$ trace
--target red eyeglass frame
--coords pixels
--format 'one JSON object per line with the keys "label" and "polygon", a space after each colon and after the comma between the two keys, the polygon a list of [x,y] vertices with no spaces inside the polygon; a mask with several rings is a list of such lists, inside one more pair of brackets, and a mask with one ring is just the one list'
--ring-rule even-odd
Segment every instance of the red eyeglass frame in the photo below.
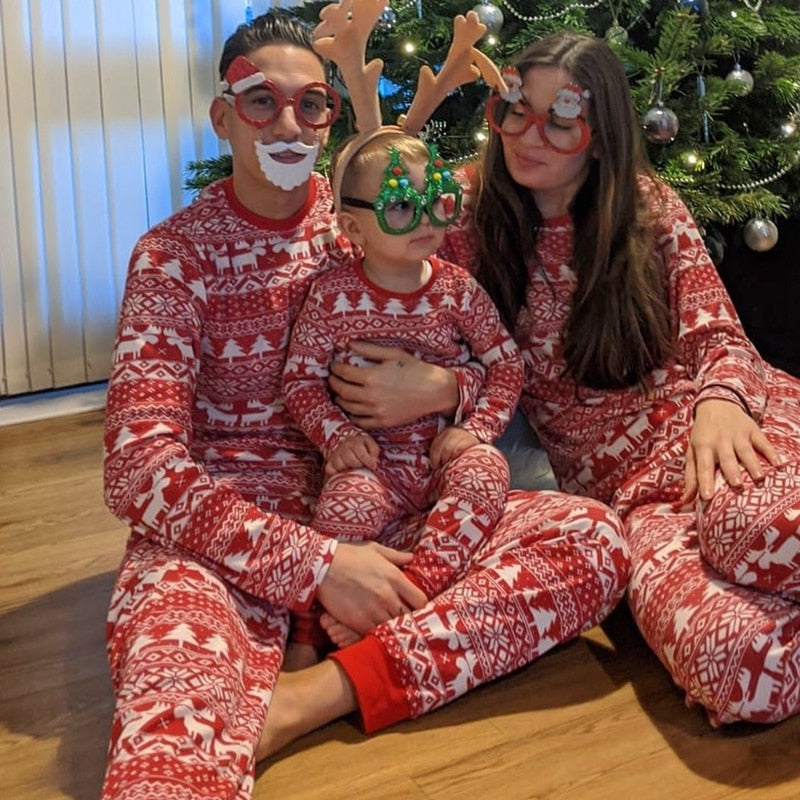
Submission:
{"label": "red eyeglass frame", "polygon": [[[487,101],[485,115],[488,124],[496,132],[502,136],[517,137],[522,135],[529,130],[531,126],[535,124],[542,141],[555,152],[566,155],[576,154],[586,149],[591,141],[592,132],[585,120],[583,112],[574,120],[581,131],[581,139],[576,147],[566,149],[555,146],[547,137],[544,130],[544,123],[553,117],[549,111],[538,115],[524,102],[514,104],[504,100],[499,93],[493,92]],[[498,123],[495,118],[495,111],[499,103],[505,103],[509,107],[516,105],[522,106],[525,112],[526,123],[520,131],[512,133],[502,129],[502,123]]]}

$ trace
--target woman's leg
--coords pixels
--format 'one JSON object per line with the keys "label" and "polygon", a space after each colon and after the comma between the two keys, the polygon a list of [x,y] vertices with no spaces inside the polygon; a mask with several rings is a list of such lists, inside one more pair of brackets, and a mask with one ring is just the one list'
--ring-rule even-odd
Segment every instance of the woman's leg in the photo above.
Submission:
{"label": "woman's leg", "polygon": [[677,683],[685,690],[687,703],[699,703],[707,710],[712,726],[742,720],[767,723],[776,722],[800,711],[800,606],[780,596],[729,583],[702,556],[694,511],[677,512],[674,503],[647,505],[633,511],[626,520],[633,568],[628,596],[632,613],[643,636]]}
{"label": "woman's leg", "polygon": [[189,800],[212,797],[244,800],[252,795],[255,747],[260,735],[266,707],[280,667],[287,626],[286,613],[278,615],[267,605],[259,605],[247,596],[236,593],[201,564],[185,555],[142,541],[129,549],[118,576],[108,618],[108,651],[115,696],[115,705],[103,798],[179,798]]}
{"label": "woman's leg", "polygon": [[800,602],[800,382],[776,371],[770,371],[770,395],[762,424],[763,430],[777,451],[783,463],[778,467],[773,467],[763,460],[764,479],[755,484],[745,472],[743,489],[732,491],[719,474],[714,498],[707,503],[701,504],[698,516],[698,536],[703,555],[716,570],[730,582],[753,587]]}
{"label": "woman's leg", "polygon": [[[419,716],[451,701],[479,685],[524,666],[551,649],[597,624],[614,608],[624,593],[630,565],[619,519],[601,503],[554,492],[528,493],[515,492],[510,495],[506,511],[493,533],[477,553],[467,574],[421,609],[383,623],[357,644],[339,650],[318,666],[282,677],[275,692],[275,708],[295,708],[291,731],[279,729],[286,721],[268,715],[260,752],[264,756],[294,737],[355,708],[356,697],[365,730],[371,732],[400,720]],[[345,691],[335,679],[331,660],[337,661],[347,682]],[[325,684],[331,695],[309,690],[314,678]]]}

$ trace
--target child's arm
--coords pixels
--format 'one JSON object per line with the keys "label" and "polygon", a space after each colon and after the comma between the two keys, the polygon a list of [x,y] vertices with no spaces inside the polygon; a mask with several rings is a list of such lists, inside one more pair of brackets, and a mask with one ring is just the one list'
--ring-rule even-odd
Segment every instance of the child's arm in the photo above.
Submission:
{"label": "child's arm", "polygon": [[377,469],[380,448],[376,441],[369,435],[363,432],[340,440],[338,444],[332,448],[328,454],[325,465],[325,476],[329,477],[339,472],[363,467],[373,470]]}
{"label": "child's arm", "polygon": [[292,329],[283,376],[283,390],[285,403],[298,426],[327,459],[331,451],[344,439],[360,434],[361,430],[350,422],[347,416],[333,401],[328,390],[327,382],[334,350],[334,341],[326,323],[328,317],[314,283]]}

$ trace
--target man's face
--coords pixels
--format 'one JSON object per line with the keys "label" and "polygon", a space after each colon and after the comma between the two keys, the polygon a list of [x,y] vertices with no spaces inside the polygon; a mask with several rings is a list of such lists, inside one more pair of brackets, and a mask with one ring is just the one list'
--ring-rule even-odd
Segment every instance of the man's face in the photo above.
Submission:
{"label": "man's face", "polygon": [[[212,122],[218,135],[229,142],[233,156],[235,173],[248,172],[255,180],[266,178],[269,183],[283,190],[291,189],[307,181],[321,149],[327,141],[329,128],[313,128],[304,124],[291,103],[286,103],[274,119],[265,125],[252,125],[238,113],[229,93],[226,98],[216,98],[211,111]],[[264,46],[248,54],[247,58],[258,70],[266,81],[270,81],[284,97],[290,98],[308,84],[325,81],[324,69],[314,53],[295,45],[275,44]]]}

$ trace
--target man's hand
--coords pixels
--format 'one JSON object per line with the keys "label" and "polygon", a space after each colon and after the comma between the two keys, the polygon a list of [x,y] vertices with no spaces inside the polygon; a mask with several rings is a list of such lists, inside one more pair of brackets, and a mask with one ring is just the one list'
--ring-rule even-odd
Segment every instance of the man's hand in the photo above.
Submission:
{"label": "man's hand", "polygon": [[470,447],[480,444],[480,440],[476,436],[461,428],[450,426],[441,431],[432,442],[429,454],[431,465],[436,469],[462,453]]}
{"label": "man's hand", "polygon": [[716,464],[731,487],[737,488],[742,486],[742,467],[746,470],[754,481],[763,479],[763,467],[759,455],[776,467],[779,463],[777,452],[754,420],[750,417],[734,402],[716,399],[709,399],[699,403],[695,410],[695,420],[690,435],[686,457],[684,502],[692,498],[698,490],[701,500],[710,500],[713,495]]}
{"label": "man's hand", "polygon": [[412,554],[398,551],[373,542],[359,544],[339,543],[326,576],[317,592],[317,598],[329,614],[344,625],[362,635],[381,623],[408,611],[421,608],[428,602],[423,592],[403,575],[400,567],[412,561]]}
{"label": "man's hand", "polygon": [[364,429],[391,427],[412,422],[429,413],[453,414],[458,405],[458,386],[454,375],[447,369],[424,362],[410,355],[401,348],[387,347],[361,342],[351,342],[351,351],[375,364],[364,368],[344,363],[332,364],[329,384],[337,403],[356,425]]}

